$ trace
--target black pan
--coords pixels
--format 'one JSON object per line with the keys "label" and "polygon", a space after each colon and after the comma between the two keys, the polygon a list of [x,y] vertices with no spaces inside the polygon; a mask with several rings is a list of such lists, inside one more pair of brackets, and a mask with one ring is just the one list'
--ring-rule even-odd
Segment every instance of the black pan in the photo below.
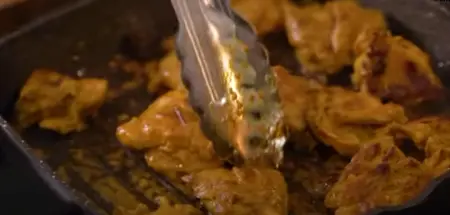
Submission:
{"label": "black pan", "polygon": [[[81,72],[87,76],[108,78],[113,88],[118,87],[123,81],[131,78],[126,73],[112,72],[107,63],[119,52],[140,60],[162,57],[163,51],[159,44],[164,37],[172,34],[176,29],[176,20],[169,1],[145,0],[71,0],[64,6],[20,29],[4,36],[0,41],[0,114],[6,119],[12,120],[12,108],[18,93],[29,74],[36,68],[51,68],[63,73],[75,76]],[[82,132],[63,136],[34,127],[18,133],[5,121],[0,120],[1,129],[11,143],[29,158],[33,166],[65,201],[78,203],[92,213],[101,214],[113,214],[116,208],[131,208],[142,207],[146,210],[152,211],[158,206],[153,199],[157,196],[164,195],[174,202],[198,204],[190,197],[142,162],[142,157],[139,153],[126,150],[117,141],[114,134],[120,114],[138,115],[150,104],[153,98],[142,86],[106,103],[102,108],[98,117],[90,122],[90,128]],[[401,34],[419,44],[432,55],[436,72],[446,85],[450,87],[450,14],[447,8],[436,2],[425,0],[363,0],[364,4],[382,9],[389,17],[391,28],[395,33]],[[389,214],[393,213],[418,214],[422,209],[437,215],[446,210],[445,214],[450,214],[449,205],[442,196],[443,190],[450,194],[449,181],[442,182],[449,174],[442,177],[431,184],[429,189],[416,199],[401,207],[379,209],[373,213]],[[291,51],[282,35],[272,35],[264,39],[271,53],[272,64],[280,64],[294,70],[299,70]],[[51,172],[56,172],[59,178],[59,182],[49,176]],[[113,157],[121,162],[111,163],[108,157]],[[439,183],[440,188],[430,194]],[[39,163],[39,159],[45,160],[44,164]],[[148,186],[158,187],[151,190]]]}

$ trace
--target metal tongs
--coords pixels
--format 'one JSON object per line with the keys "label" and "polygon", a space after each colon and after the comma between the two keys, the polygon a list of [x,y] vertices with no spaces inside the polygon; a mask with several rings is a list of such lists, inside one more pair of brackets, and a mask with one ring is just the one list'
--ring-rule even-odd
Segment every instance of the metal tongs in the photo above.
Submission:
{"label": "metal tongs", "polygon": [[216,153],[222,158],[235,164],[244,162],[253,164],[270,163],[278,166],[283,158],[283,149],[286,139],[282,120],[283,116],[280,105],[274,76],[271,71],[267,52],[263,45],[259,43],[256,33],[252,26],[232,10],[228,0],[171,0],[179,21],[179,29],[176,42],[177,53],[182,65],[182,77],[185,85],[189,92],[190,103],[200,116],[202,129],[205,134],[213,143]]}

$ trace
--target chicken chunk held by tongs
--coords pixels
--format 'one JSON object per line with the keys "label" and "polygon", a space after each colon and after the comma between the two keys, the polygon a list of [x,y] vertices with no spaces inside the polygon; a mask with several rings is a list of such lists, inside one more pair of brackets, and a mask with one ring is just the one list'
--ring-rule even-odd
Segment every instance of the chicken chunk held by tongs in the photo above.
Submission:
{"label": "chicken chunk held by tongs", "polygon": [[255,31],[246,21],[234,12],[233,12],[227,0],[212,0],[208,1],[198,0],[171,0],[180,24],[176,45],[176,49],[182,65],[182,79],[188,89],[191,104],[200,115],[203,131],[214,143],[216,153],[227,160],[257,163],[272,163],[276,165],[280,163],[282,158],[282,148],[285,142],[285,137],[282,120],[282,113],[276,88],[274,77],[270,70],[267,51],[258,41]]}

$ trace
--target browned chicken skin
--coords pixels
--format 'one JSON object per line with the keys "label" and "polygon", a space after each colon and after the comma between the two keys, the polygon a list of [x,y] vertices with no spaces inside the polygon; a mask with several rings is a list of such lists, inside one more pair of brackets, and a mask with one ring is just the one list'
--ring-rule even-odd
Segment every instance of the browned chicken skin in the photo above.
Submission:
{"label": "browned chicken skin", "polygon": [[304,73],[313,76],[329,75],[338,72],[344,66],[352,64],[355,56],[353,52],[353,43],[361,32],[371,29],[386,29],[383,15],[380,11],[371,9],[362,8],[356,1],[350,0],[340,0],[336,1],[331,1],[323,5],[313,3],[303,6],[298,6],[288,2],[284,3],[285,25],[290,44],[296,49],[296,55],[302,66]]}
{"label": "browned chicken skin", "polygon": [[436,177],[437,177],[447,172],[450,168],[450,119],[437,117],[427,117],[417,120],[411,121],[403,125],[394,125],[388,128],[390,134],[400,139],[407,138],[411,139],[417,147],[425,152],[425,160],[423,161],[424,165],[431,169]]}
{"label": "browned chicken skin", "polygon": [[62,134],[66,134],[75,131],[80,131],[86,127],[85,120],[88,116],[94,115],[104,102],[107,94],[108,84],[107,80],[92,78],[86,78],[77,80],[60,74],[55,71],[42,69],[34,71],[28,79],[20,93],[19,99],[16,104],[16,112],[19,123],[22,127],[27,127],[33,124],[38,123],[40,127],[58,132]]}
{"label": "browned chicken skin", "polygon": [[447,146],[446,148],[437,148],[434,152],[427,156],[427,157],[423,162],[424,166],[428,167],[429,168],[433,171],[433,176],[438,177],[448,172],[450,168],[450,150]]}
{"label": "browned chicken skin", "polygon": [[312,106],[308,112],[308,122],[311,129],[316,136],[324,143],[333,147],[339,153],[343,155],[350,156],[357,152],[360,146],[365,142],[375,138],[377,134],[376,129],[378,129],[395,122],[402,123],[407,120],[402,107],[395,104],[382,104],[379,99],[367,94],[355,92],[336,87],[330,87],[318,93],[312,102]]}
{"label": "browned chicken skin", "polygon": [[337,182],[326,196],[325,203],[327,207],[337,209],[335,215],[361,215],[367,213],[371,208],[398,205],[405,203],[420,194],[432,179],[432,174],[430,170],[422,165],[417,160],[405,156],[396,146],[393,139],[389,137],[385,137],[371,143],[364,145],[345,168]]}
{"label": "browned chicken skin", "polygon": [[206,206],[213,214],[222,215],[247,215],[251,214],[266,215],[283,215],[287,214],[287,186],[280,172],[270,169],[233,168],[232,170],[222,169],[216,169],[206,170],[183,178],[192,188],[196,197],[202,200]]}
{"label": "browned chicken skin", "polygon": [[429,61],[429,56],[412,43],[399,36],[391,36],[389,32],[385,31],[378,31],[376,32],[368,32],[360,37],[355,46],[356,52],[359,55],[354,64],[354,72],[352,76],[352,82],[357,89],[371,93],[379,97],[400,103],[417,103],[426,100],[438,97],[442,88],[442,84],[433,71]]}

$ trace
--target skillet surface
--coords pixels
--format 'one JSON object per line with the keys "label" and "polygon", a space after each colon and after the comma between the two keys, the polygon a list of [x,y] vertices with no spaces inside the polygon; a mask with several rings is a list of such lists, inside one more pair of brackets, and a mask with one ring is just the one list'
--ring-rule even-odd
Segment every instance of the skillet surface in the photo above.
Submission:
{"label": "skillet surface", "polygon": [[[51,21],[26,33],[22,33],[1,41],[0,54],[1,75],[0,84],[0,114],[7,118],[11,117],[11,109],[18,91],[30,73],[34,68],[52,68],[66,74],[75,76],[81,72],[88,76],[107,78],[113,87],[117,87],[125,80],[130,78],[126,74],[113,72],[108,67],[108,63],[114,55],[121,51],[138,58],[146,59],[162,57],[162,52],[158,44],[162,38],[172,34],[176,28],[176,21],[169,1],[127,0],[81,0],[86,6]],[[98,117],[92,123],[91,129],[64,137],[34,128],[24,131],[22,136],[30,146],[43,152],[46,161],[53,170],[58,171],[68,166],[72,170],[66,171],[68,184],[86,196],[99,207],[99,212],[111,214],[115,205],[119,203],[100,195],[84,183],[86,178],[80,177],[77,171],[81,168],[92,168],[98,172],[99,178],[106,177],[120,182],[120,186],[150,208],[156,207],[155,203],[149,201],[147,197],[167,193],[166,189],[158,189],[149,194],[135,187],[134,180],[127,172],[150,171],[139,164],[139,155],[132,153],[122,158],[136,164],[131,166],[117,170],[108,165],[102,158],[122,150],[114,136],[115,127],[118,123],[117,115],[122,114],[137,115],[149,105],[153,98],[142,88],[127,92],[118,98],[105,104]],[[394,33],[401,34],[419,44],[432,55],[436,72],[446,85],[450,87],[450,12],[436,2],[421,0],[362,0],[366,5],[382,9],[390,18],[390,25]],[[280,64],[297,71],[299,69],[293,57],[291,49],[280,34],[273,34],[264,39],[270,51],[272,64]],[[125,38],[138,34],[147,39],[139,42],[138,47]],[[398,210],[420,202],[430,192],[425,192],[423,195],[405,206],[391,209]],[[92,163],[79,163],[76,156],[81,154]],[[155,185],[152,175],[142,177]],[[173,194],[169,197],[176,201],[181,201],[178,196]],[[430,191],[435,187],[439,180],[430,186]],[[74,62],[73,55],[78,56],[80,60]],[[191,200],[182,197],[181,202]]]}

